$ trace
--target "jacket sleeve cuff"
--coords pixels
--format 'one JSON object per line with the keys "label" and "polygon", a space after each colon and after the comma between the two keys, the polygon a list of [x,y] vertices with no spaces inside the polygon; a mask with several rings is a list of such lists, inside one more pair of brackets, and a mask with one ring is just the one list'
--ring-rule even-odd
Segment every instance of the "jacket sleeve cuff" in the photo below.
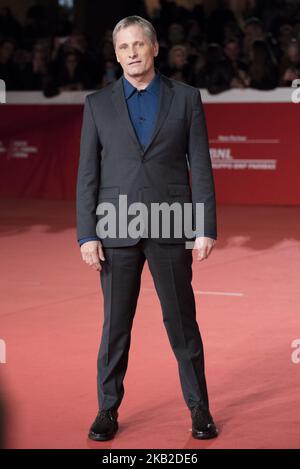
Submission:
{"label": "jacket sleeve cuff", "polygon": [[100,239],[97,237],[84,237],[86,238],[82,238],[78,240],[80,246],[89,241],[95,240],[96,241]]}

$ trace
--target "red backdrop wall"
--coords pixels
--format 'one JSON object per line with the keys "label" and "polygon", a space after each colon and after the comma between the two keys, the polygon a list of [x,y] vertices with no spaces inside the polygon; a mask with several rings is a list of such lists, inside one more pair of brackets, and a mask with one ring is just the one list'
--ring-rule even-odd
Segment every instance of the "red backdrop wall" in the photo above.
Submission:
{"label": "red backdrop wall", "polygon": [[[211,154],[216,184],[217,199],[220,203],[300,205],[299,123],[300,105],[289,102],[222,102],[216,102],[217,98],[211,102],[204,102],[209,134]],[[0,196],[35,197],[39,198],[74,199],[79,152],[80,136],[84,95],[77,104],[55,103],[44,100],[37,104],[27,103],[21,104],[9,103],[0,105]]]}

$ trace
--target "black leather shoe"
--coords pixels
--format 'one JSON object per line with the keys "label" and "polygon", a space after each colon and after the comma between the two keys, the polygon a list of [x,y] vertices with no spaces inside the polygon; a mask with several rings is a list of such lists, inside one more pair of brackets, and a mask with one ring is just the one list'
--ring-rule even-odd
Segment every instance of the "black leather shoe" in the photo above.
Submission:
{"label": "black leather shoe", "polygon": [[214,438],[218,436],[218,431],[211,415],[208,409],[200,405],[197,405],[191,409],[192,425],[192,436],[197,439],[209,439]]}
{"label": "black leather shoe", "polygon": [[88,436],[91,440],[98,441],[104,441],[112,439],[116,433],[118,429],[118,424],[117,417],[118,419],[118,414],[117,410],[109,409],[107,410],[103,410],[99,411],[94,422],[91,427]]}

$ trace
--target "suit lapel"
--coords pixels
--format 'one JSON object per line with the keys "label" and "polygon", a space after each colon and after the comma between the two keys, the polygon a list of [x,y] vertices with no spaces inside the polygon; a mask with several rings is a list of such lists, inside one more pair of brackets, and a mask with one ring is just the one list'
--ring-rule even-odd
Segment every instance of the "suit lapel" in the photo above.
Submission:
{"label": "suit lapel", "polygon": [[125,98],[123,89],[122,78],[119,78],[114,84],[112,90],[112,99],[117,110],[119,119],[121,119],[124,125],[126,126],[131,137],[138,146],[144,155],[149,149],[166,119],[173,98],[174,92],[172,88],[172,82],[168,78],[161,74],[160,90],[158,110],[158,114],[150,140],[145,150],[140,143],[131,121]]}
{"label": "suit lapel", "polygon": [[143,149],[135,132],[135,130],[132,124],[126,102],[124,94],[122,80],[121,76],[114,84],[112,90],[112,100],[117,110],[118,116],[126,127],[131,137],[143,152]]}
{"label": "suit lapel", "polygon": [[161,74],[160,89],[159,101],[158,114],[152,135],[148,144],[144,151],[144,155],[147,152],[157,135],[161,127],[165,121],[173,98],[174,92],[172,88],[172,82],[168,78]]}

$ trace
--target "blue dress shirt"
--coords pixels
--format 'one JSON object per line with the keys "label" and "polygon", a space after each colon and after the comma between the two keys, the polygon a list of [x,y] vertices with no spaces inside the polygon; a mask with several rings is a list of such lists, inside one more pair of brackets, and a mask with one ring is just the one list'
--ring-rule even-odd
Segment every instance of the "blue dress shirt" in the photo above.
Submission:
{"label": "blue dress shirt", "polygon": [[155,124],[158,112],[159,95],[160,87],[160,76],[158,72],[146,88],[140,91],[131,84],[124,76],[122,76],[124,93],[130,117],[132,123],[139,141],[143,148],[145,149],[150,141],[151,136],[154,129]]}
{"label": "blue dress shirt", "polygon": [[[160,86],[160,75],[159,71],[156,71],[156,75],[145,89],[141,90],[140,91],[131,84],[123,74],[122,78],[124,94],[130,118],[138,139],[144,150],[149,143],[154,129],[158,113]],[[88,241],[100,239],[96,237],[81,238],[79,241],[80,246]]]}

